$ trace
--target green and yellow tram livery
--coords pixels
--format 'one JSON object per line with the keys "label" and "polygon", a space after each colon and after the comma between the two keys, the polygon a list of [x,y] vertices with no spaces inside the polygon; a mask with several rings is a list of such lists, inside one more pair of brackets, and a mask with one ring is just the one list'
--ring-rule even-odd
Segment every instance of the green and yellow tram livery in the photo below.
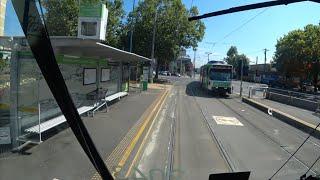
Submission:
{"label": "green and yellow tram livery", "polygon": [[220,95],[224,95],[228,93],[231,94],[232,72],[232,65],[229,65],[222,61],[211,61],[205,65],[200,68],[200,75],[201,87],[214,93],[219,93]]}

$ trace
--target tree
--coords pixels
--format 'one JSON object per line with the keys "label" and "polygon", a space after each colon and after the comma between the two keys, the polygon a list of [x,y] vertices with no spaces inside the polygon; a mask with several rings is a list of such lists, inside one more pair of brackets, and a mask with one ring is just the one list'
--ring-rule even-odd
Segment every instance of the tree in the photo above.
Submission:
{"label": "tree", "polygon": [[274,57],[275,66],[279,72],[283,72],[286,77],[299,77],[304,79],[308,77],[308,75],[313,76],[314,84],[317,84],[319,72],[320,42],[320,25],[307,25],[302,29],[294,30],[285,35],[278,40],[276,46],[276,51]]}
{"label": "tree", "polygon": [[[43,5],[45,9],[45,14],[46,24],[48,28],[49,34],[53,36],[77,36],[78,21],[79,5],[80,0],[48,0],[44,0]],[[107,28],[106,39],[106,44],[117,47],[121,47],[120,40],[121,35],[122,37],[122,32],[123,25],[122,20],[125,15],[123,8],[123,0],[107,0],[106,5],[109,11]],[[80,1],[85,1],[91,3],[97,3],[102,2],[99,0],[82,0]]]}
{"label": "tree", "polygon": [[106,43],[109,45],[119,48],[123,47],[123,44],[121,44],[121,37],[126,33],[124,30],[123,25],[123,21],[122,21],[125,16],[125,12],[123,8],[123,1],[121,0],[115,0],[113,1],[109,0],[107,3],[107,9],[109,10],[108,21],[106,36]]}
{"label": "tree", "polygon": [[237,73],[240,78],[241,74],[241,63],[243,63],[243,74],[244,76],[248,75],[249,66],[249,62],[250,62],[248,57],[246,55],[242,54],[240,55],[236,55],[235,60],[236,58],[236,64],[235,68]]}
{"label": "tree", "polygon": [[248,72],[249,66],[249,59],[246,55],[242,54],[240,54],[239,56],[238,51],[236,46],[231,46],[227,52],[227,57],[223,59],[229,64],[232,65],[235,70],[239,78],[241,74],[241,64],[243,61],[243,73],[245,76]]}
{"label": "tree", "polygon": [[45,13],[46,25],[51,36],[76,36],[77,34],[78,16],[79,8],[79,4],[78,0],[58,0],[60,1],[54,0],[55,1],[49,0],[44,0],[43,5],[45,9]]}
{"label": "tree", "polygon": [[[157,59],[156,78],[158,74],[158,66],[167,64],[176,58],[181,48],[196,48],[198,42],[203,39],[205,27],[202,21],[189,22],[187,18],[190,15],[197,15],[198,11],[196,7],[192,7],[189,12],[180,0],[146,0],[144,1],[140,1],[135,11],[129,14],[129,18],[134,18],[135,20],[134,24],[133,45],[133,52],[147,57],[151,56],[153,29],[154,25],[156,26],[155,47],[155,58]],[[130,27],[129,22],[126,27]],[[125,42],[127,38],[123,38]]]}
{"label": "tree", "polygon": [[226,56],[225,61],[229,64],[234,66],[235,68],[237,65],[236,57],[238,54],[237,47],[235,46],[231,46],[227,52],[227,58]]}

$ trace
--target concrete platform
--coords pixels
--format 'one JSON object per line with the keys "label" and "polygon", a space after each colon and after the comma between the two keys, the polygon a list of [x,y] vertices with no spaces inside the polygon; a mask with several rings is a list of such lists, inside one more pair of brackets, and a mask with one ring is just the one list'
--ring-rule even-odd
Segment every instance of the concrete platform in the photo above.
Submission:
{"label": "concrete platform", "polygon": [[[67,128],[40,144],[28,150],[29,155],[13,154],[0,158],[0,179],[31,179],[35,180],[39,179],[92,179],[95,173],[95,170],[80,146],[70,128]],[[112,151],[113,151],[126,135],[129,130],[136,124],[144,113],[163,91],[159,89],[148,89],[150,90],[139,93],[130,93],[130,95],[111,105],[109,113],[102,110],[96,113],[95,117],[84,117],[82,118],[100,154],[104,160],[107,160]],[[120,152],[117,156],[123,156]]]}

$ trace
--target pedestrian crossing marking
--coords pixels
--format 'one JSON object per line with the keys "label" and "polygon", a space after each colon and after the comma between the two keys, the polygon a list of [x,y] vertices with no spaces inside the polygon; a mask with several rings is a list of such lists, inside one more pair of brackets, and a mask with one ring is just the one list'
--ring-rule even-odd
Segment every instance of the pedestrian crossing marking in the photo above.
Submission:
{"label": "pedestrian crossing marking", "polygon": [[243,125],[237,118],[233,117],[217,116],[213,116],[213,118],[219,126],[220,125],[228,125],[239,126],[243,126]]}

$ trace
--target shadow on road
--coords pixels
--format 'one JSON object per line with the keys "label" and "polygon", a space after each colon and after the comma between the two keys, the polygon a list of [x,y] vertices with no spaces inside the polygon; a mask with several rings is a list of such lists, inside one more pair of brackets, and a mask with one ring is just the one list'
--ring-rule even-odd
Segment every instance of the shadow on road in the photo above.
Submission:
{"label": "shadow on road", "polygon": [[219,98],[228,99],[231,98],[227,95],[222,96],[217,93],[217,94],[214,93],[210,91],[206,90],[201,87],[201,85],[200,81],[193,81],[189,83],[188,83],[186,87],[186,94],[190,96],[202,97],[209,98]]}

